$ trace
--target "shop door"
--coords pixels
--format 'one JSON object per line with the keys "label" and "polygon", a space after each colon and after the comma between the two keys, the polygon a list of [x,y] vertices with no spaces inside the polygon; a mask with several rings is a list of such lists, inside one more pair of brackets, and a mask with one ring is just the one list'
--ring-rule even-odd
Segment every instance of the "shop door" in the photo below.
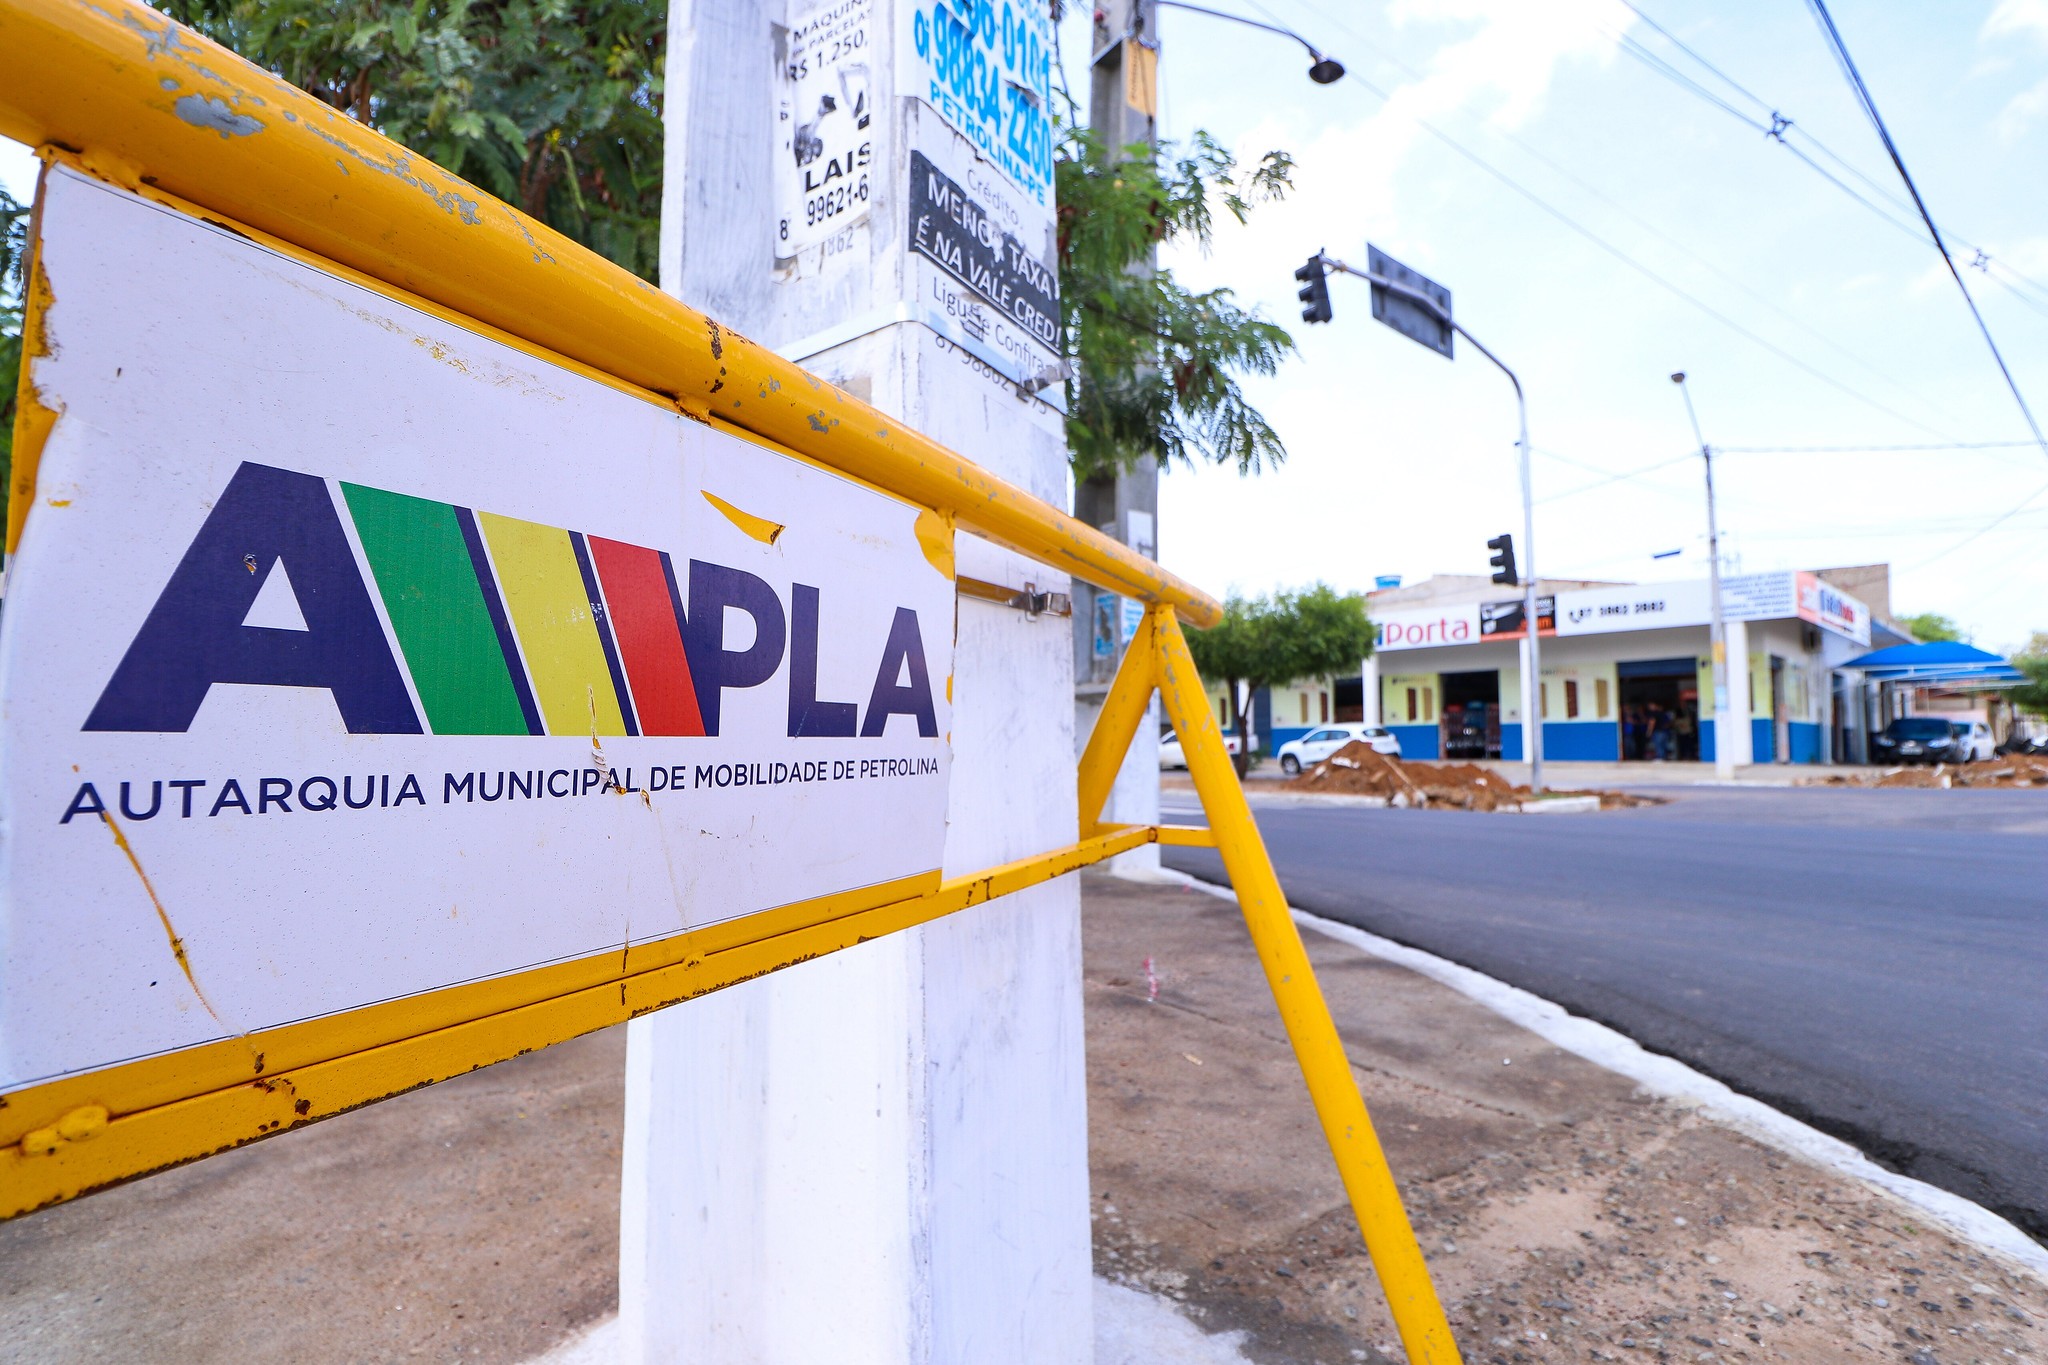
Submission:
{"label": "shop door", "polygon": [[1442,674],[1443,706],[1440,720],[1442,752],[1447,759],[1500,758],[1499,674],[1497,670]]}
{"label": "shop door", "polygon": [[1699,696],[1696,659],[1688,656],[1668,659],[1620,661],[1617,665],[1619,696],[1620,756],[1625,761],[1697,760]]}

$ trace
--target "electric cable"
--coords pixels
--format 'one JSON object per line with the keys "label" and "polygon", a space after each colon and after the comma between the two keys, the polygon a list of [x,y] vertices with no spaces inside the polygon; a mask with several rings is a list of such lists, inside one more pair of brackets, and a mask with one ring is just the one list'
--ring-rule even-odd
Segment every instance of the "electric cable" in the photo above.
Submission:
{"label": "electric cable", "polygon": [[2048,482],[2044,482],[2019,502],[2005,512],[1963,539],[1930,557],[1905,568],[1901,572],[1912,572],[1926,567],[1964,548],[2017,516],[2048,491]]}
{"label": "electric cable", "polygon": [[2035,439],[2048,455],[2048,442],[2025,399],[1940,233],[1828,10],[1824,0],[1809,0],[1842,68],[1944,260]]}
{"label": "electric cable", "polygon": [[[1689,451],[1682,455],[1632,470],[1620,471],[1602,471],[1548,451],[1531,448],[1534,453],[1543,454],[1590,471],[1604,473],[1604,477],[1591,482],[1550,494],[1535,500],[1539,505],[1570,497],[1620,482],[1634,480],[1644,475],[1688,461],[1696,457],[1698,452]],[[1655,485],[1645,485],[1663,491],[1676,491],[1659,488]]]}
{"label": "electric cable", "polygon": [[[1946,438],[1947,434],[1858,390],[1763,337],[1649,267],[1523,185],[1426,119],[1414,118],[1415,125],[1492,178],[1633,271],[1798,370],[1862,404],[1918,430]],[[1303,6],[1363,44],[1378,53],[1378,49],[1348,24],[1309,4]],[[1393,96],[1386,90],[1355,70],[1348,77],[1384,103],[1392,104]],[[1413,78],[1422,78],[1413,68],[1383,52],[1378,55]]]}
{"label": "electric cable", "polygon": [[[1825,142],[1779,112],[1781,107],[1753,93],[1658,23],[1631,0],[1621,1],[1634,15],[1687,56],[1769,114],[1770,124],[1765,124],[1735,108],[1653,54],[1625,33],[1612,35],[1624,51],[1781,146],[1845,194],[1896,229],[1925,243],[1931,240],[1927,232],[1893,211],[1912,214],[1914,206],[1829,147]],[[1946,239],[1976,254],[1972,265],[2034,311],[2048,317],[2048,286],[2036,281],[1951,230]],[[1793,140],[1806,144],[1870,190],[1884,205],[1875,202],[1814,159]]]}
{"label": "electric cable", "polygon": [[1716,454],[1780,454],[1887,453],[1956,450],[2033,449],[2036,442],[2028,441],[1959,442],[1874,445],[1729,446],[1717,445],[1713,447]]}

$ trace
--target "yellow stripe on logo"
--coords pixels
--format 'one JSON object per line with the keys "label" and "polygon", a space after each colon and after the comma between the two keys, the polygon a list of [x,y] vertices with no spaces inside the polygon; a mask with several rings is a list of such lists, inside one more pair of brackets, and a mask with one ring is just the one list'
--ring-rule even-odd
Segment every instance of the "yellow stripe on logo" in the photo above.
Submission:
{"label": "yellow stripe on logo", "polygon": [[549,734],[625,735],[626,730],[582,576],[567,530],[481,511],[476,514],[494,563],[503,596],[523,653],[534,694]]}

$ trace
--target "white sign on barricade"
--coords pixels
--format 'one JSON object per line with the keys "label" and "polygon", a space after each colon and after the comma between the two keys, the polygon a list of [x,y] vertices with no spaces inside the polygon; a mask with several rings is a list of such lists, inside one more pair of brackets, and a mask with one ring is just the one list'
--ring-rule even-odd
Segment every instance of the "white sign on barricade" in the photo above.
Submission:
{"label": "white sign on barricade", "polygon": [[397,300],[241,236],[59,168],[49,174],[39,221],[53,351],[34,362],[41,400],[56,410],[0,633],[0,889],[0,1091],[476,980],[594,957],[740,915],[884,884],[938,882],[947,806],[954,605],[950,531],[936,515],[806,462],[687,419],[666,403]]}

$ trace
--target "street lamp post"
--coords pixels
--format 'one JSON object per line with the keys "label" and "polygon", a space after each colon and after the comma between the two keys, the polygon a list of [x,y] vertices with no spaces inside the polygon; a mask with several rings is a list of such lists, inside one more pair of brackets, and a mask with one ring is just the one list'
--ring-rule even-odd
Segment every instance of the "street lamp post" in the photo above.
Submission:
{"label": "street lamp post", "polygon": [[1717,779],[1732,780],[1735,773],[1735,746],[1730,713],[1728,665],[1711,447],[1705,442],[1687,386],[1685,372],[1675,372],[1669,377],[1681,392],[1704,463],[1709,541],[1710,643],[1716,749],[1715,763]]}
{"label": "street lamp post", "polygon": [[[1362,271],[1319,252],[1322,266],[1368,280],[1372,285],[1422,309],[1444,327],[1462,337],[1508,377],[1517,399],[1519,431],[1519,468],[1524,517],[1524,539],[1521,560],[1524,614],[1523,658],[1525,683],[1523,692],[1525,750],[1531,765],[1531,795],[1540,795],[1544,788],[1543,767],[1541,655],[1536,568],[1533,549],[1533,495],[1526,403],[1522,386],[1513,370],[1453,318],[1445,304],[1425,291],[1372,270]],[[1450,354],[1446,338],[1441,353]]]}

